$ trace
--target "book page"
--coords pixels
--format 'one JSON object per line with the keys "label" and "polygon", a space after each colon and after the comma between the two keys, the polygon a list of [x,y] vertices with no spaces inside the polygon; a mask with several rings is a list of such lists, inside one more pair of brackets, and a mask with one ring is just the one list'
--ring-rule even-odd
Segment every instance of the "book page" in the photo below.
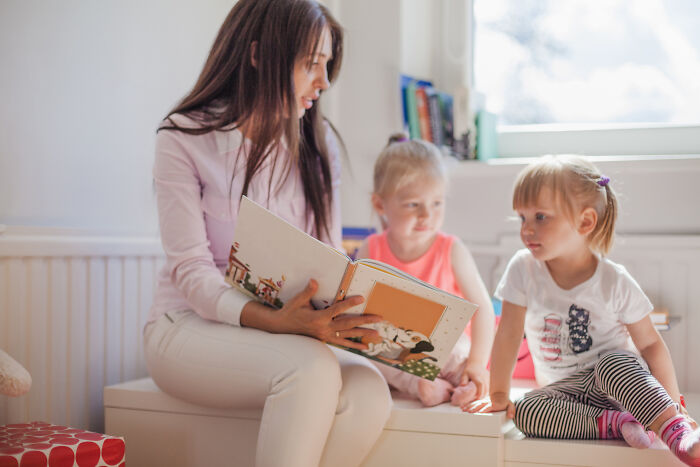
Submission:
{"label": "book page", "polygon": [[349,260],[347,256],[300,230],[244,196],[241,203],[226,275],[227,282],[241,289],[250,296],[274,307],[281,308],[285,302],[305,288],[312,277],[319,282],[319,289],[312,301],[317,308],[324,308],[332,303],[334,299]]}
{"label": "book page", "polygon": [[348,295],[361,295],[365,297],[365,303],[349,310],[350,313],[370,313],[380,315],[384,318],[382,322],[367,326],[378,331],[382,339],[375,342],[366,342],[370,348],[362,353],[370,358],[428,379],[434,379],[446,362],[452,349],[477,308],[474,304],[428,285],[410,276],[404,277],[378,269],[376,265],[359,263],[348,290]]}

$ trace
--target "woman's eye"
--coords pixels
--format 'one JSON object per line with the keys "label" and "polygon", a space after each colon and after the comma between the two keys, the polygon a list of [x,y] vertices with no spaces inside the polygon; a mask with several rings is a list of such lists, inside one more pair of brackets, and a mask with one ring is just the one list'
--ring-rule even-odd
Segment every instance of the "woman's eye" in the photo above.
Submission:
{"label": "woman's eye", "polygon": [[525,216],[523,215],[519,215],[519,218],[522,224],[523,223],[525,222]]}
{"label": "woman's eye", "polygon": [[545,220],[546,218],[546,216],[545,215],[541,213],[537,213],[535,216],[536,220],[541,221]]}

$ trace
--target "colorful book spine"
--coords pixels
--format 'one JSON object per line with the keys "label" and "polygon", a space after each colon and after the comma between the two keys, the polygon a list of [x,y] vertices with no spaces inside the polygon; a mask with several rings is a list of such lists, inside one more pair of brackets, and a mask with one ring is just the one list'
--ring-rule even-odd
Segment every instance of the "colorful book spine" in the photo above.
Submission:
{"label": "colorful book spine", "polygon": [[409,135],[411,139],[420,139],[421,135],[418,112],[416,98],[416,92],[417,86],[413,81],[407,85],[405,89],[405,95],[408,123]]}
{"label": "colorful book spine", "polygon": [[[428,81],[422,80],[406,75],[401,74],[399,78],[399,81],[403,111],[403,127],[405,131],[407,131],[412,138],[420,138],[420,133],[415,104],[415,88],[418,86],[427,86],[432,87],[432,83]],[[408,90],[409,85],[413,86],[411,90]]]}
{"label": "colorful book spine", "polygon": [[440,107],[442,127],[442,132],[445,145],[452,148],[454,145],[454,128],[453,105],[453,96],[442,91],[437,93]]}
{"label": "colorful book spine", "polygon": [[428,97],[428,106],[430,121],[431,131],[433,138],[433,142],[439,147],[445,145],[445,140],[443,131],[442,116],[440,105],[440,100],[438,92],[432,88],[426,88],[426,93]]}
{"label": "colorful book spine", "polygon": [[425,86],[420,86],[416,88],[415,94],[420,133],[421,139],[432,142],[434,141],[431,130],[428,99]]}

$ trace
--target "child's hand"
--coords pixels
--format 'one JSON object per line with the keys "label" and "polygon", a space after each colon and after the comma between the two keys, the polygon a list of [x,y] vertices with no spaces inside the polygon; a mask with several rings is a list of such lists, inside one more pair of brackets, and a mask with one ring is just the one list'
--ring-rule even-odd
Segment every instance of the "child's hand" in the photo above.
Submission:
{"label": "child's hand", "polygon": [[515,413],[515,407],[513,403],[505,393],[494,393],[487,398],[475,401],[467,407],[466,411],[470,413],[491,413],[505,410],[507,418],[512,419]]}
{"label": "child's hand", "polygon": [[489,391],[489,372],[484,365],[472,364],[468,361],[462,373],[459,386],[466,386],[470,381],[473,382],[476,387],[475,399],[480,399],[486,396]]}

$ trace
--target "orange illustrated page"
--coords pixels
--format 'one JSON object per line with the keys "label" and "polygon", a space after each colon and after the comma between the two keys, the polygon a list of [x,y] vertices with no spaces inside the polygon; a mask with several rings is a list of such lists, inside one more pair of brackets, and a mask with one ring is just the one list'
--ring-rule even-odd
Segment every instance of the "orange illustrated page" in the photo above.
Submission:
{"label": "orange illustrated page", "polygon": [[386,320],[401,328],[414,330],[422,333],[427,336],[431,336],[433,331],[446,309],[445,305],[409,293],[382,283],[375,283],[368,297],[364,313],[381,315]]}

